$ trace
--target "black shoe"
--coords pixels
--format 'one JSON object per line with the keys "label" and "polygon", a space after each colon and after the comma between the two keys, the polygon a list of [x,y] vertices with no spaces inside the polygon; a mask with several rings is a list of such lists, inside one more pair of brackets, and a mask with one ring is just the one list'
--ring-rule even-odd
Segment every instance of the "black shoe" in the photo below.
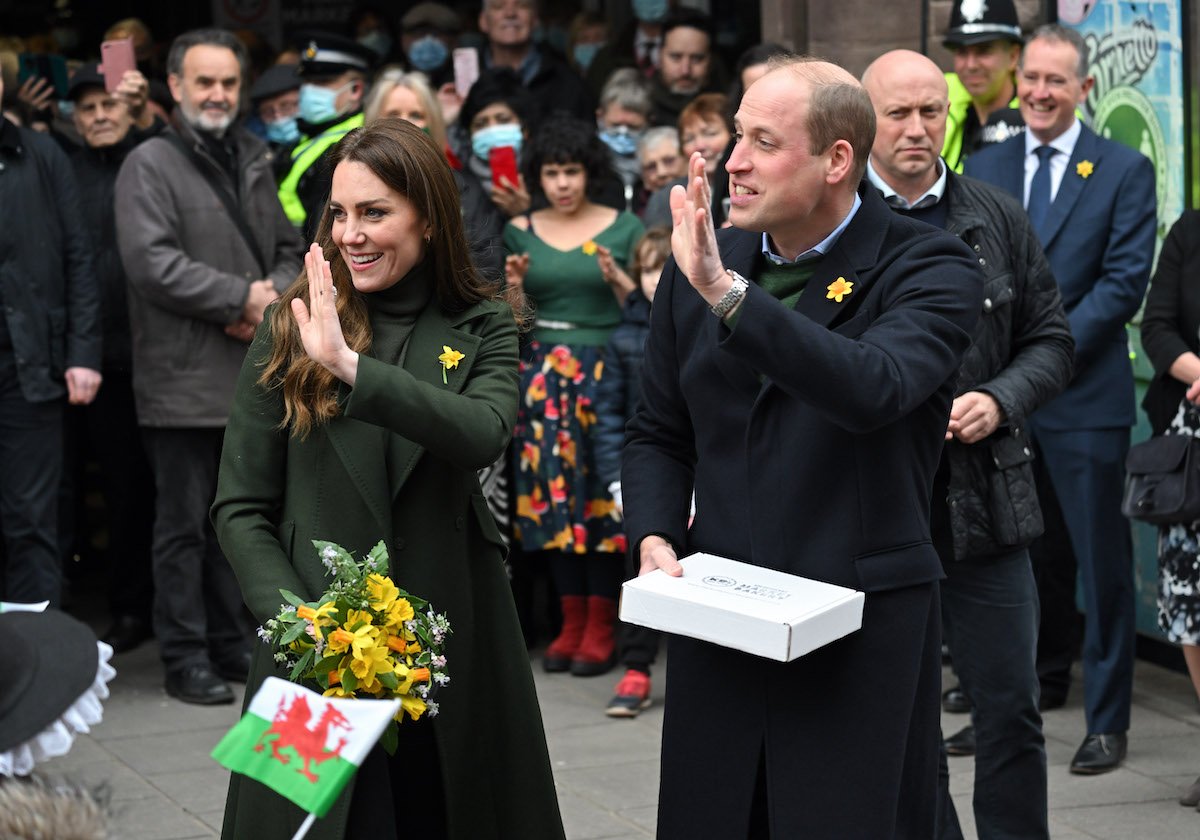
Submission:
{"label": "black shoe", "polygon": [[972,705],[970,699],[964,690],[960,686],[956,686],[945,691],[942,696],[942,707],[945,712],[952,713],[966,713],[970,712]]}
{"label": "black shoe", "polygon": [[215,671],[222,679],[241,683],[245,683],[248,677],[252,654],[248,649],[229,656],[219,658],[213,657]]}
{"label": "black shoe", "polygon": [[975,731],[973,725],[969,725],[944,740],[945,752],[951,756],[973,756],[976,751]]}
{"label": "black shoe", "polygon": [[1069,769],[1072,774],[1083,775],[1095,775],[1105,773],[1117,768],[1125,757],[1127,748],[1127,737],[1125,732],[1106,734],[1088,734],[1072,760]]}
{"label": "black shoe", "polygon": [[184,702],[201,705],[231,704],[235,696],[230,688],[212,669],[206,662],[187,666],[178,671],[168,673],[165,680],[165,687],[167,694]]}
{"label": "black shoe", "polygon": [[102,641],[112,647],[115,654],[120,654],[134,649],[153,636],[149,622],[133,615],[123,614],[115,617],[111,626],[101,638]]}

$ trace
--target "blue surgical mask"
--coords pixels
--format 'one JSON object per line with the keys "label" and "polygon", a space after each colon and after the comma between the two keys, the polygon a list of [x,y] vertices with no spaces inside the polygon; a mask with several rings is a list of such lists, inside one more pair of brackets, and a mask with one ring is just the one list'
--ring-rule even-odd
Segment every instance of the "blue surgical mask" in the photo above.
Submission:
{"label": "blue surgical mask", "polygon": [[576,63],[582,71],[586,71],[597,53],[603,44],[598,42],[592,42],[590,43],[579,43],[574,45],[573,50],[573,56]]}
{"label": "blue surgical mask", "polygon": [[387,32],[380,30],[375,30],[358,37],[357,42],[371,50],[380,58],[388,56],[393,45],[393,41],[391,37]]}
{"label": "blue surgical mask", "polygon": [[627,126],[615,126],[615,127],[601,131],[598,136],[616,155],[627,157],[635,154],[642,132],[632,130]]}
{"label": "blue surgical mask", "polygon": [[339,116],[336,106],[337,97],[345,87],[333,90],[311,84],[302,84],[300,89],[299,106],[299,117],[311,125],[317,125],[331,120]]}
{"label": "blue surgical mask", "polygon": [[267,139],[274,143],[282,145],[290,145],[299,139],[301,133],[295,116],[282,118],[265,124],[265,130]]}
{"label": "blue surgical mask", "polygon": [[73,100],[68,99],[58,101],[58,109],[59,113],[63,118],[68,119],[73,117],[75,109],[75,104]]}
{"label": "blue surgical mask", "polygon": [[498,147],[511,146],[519,157],[521,149],[522,135],[520,126],[515,123],[491,125],[474,133],[471,136],[473,154],[480,160],[487,161],[491,150]]}
{"label": "blue surgical mask", "polygon": [[631,4],[634,15],[639,21],[651,23],[664,20],[668,12],[668,0],[632,0]]}
{"label": "blue surgical mask", "polygon": [[440,67],[446,62],[449,52],[445,44],[439,39],[432,35],[427,35],[412,43],[407,53],[410,62],[415,69],[425,72],[429,72]]}

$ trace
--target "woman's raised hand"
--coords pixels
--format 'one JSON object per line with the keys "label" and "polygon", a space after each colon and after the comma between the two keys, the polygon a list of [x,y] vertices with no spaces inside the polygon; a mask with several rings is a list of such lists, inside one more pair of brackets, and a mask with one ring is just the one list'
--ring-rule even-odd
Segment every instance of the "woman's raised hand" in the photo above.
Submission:
{"label": "woman's raised hand", "polygon": [[523,288],[523,283],[529,267],[529,256],[526,252],[522,254],[509,254],[505,260],[505,277],[507,286],[518,289]]}
{"label": "woman's raised hand", "polygon": [[333,284],[330,265],[318,244],[313,243],[304,257],[308,283],[308,306],[299,296],[291,301],[292,312],[297,324],[305,351],[308,356],[348,384],[353,385],[356,377],[358,354],[350,349],[346,343],[336,308],[336,289]]}

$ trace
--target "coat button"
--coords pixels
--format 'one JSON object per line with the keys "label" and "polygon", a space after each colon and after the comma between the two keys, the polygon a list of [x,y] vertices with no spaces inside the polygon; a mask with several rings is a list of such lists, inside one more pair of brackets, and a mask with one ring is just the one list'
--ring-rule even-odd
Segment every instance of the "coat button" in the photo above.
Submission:
{"label": "coat button", "polygon": [[1031,455],[1031,451],[1028,447],[1024,447],[1023,450],[1024,455],[1029,456]]}
{"label": "coat button", "polygon": [[983,307],[985,311],[990,312],[993,306],[991,298],[985,298],[983,302]]}
{"label": "coat button", "polygon": [[456,530],[462,530],[465,524],[465,521],[463,517],[460,516],[455,518],[455,526]]}
{"label": "coat button", "polygon": [[980,257],[978,261],[981,266],[986,266],[986,261],[984,258]]}
{"label": "coat button", "polygon": [[974,249],[977,253],[981,251],[981,246],[978,244],[974,244]]}

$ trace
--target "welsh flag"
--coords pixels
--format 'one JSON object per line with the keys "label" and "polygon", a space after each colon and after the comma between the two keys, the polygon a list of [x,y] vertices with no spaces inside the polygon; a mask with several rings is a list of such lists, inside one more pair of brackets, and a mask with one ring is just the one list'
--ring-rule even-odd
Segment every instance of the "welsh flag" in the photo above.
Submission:
{"label": "welsh flag", "polygon": [[328,699],[299,685],[274,677],[268,677],[251,701],[244,717],[225,735],[212,752],[212,758],[228,769],[262,782],[316,817],[323,817],[400,707],[400,700]]}

